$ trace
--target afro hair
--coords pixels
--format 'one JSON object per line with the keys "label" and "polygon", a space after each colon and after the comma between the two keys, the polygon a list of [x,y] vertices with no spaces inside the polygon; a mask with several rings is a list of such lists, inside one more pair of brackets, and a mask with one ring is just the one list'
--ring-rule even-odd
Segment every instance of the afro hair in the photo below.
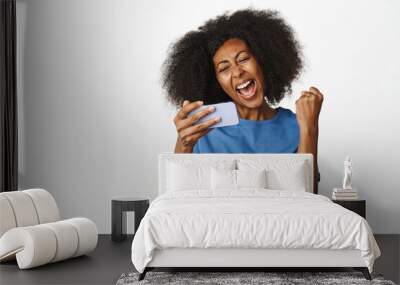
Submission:
{"label": "afro hair", "polygon": [[268,88],[264,88],[267,101],[271,104],[278,104],[286,94],[291,92],[291,82],[298,77],[303,67],[301,49],[292,29],[276,11],[246,9],[237,11],[232,14],[226,13],[208,21],[196,30],[186,33],[183,37],[173,44],[163,65],[162,83],[167,92],[167,99],[176,106],[181,106],[184,100],[194,101],[201,100],[206,104],[212,104],[233,101],[222,89],[217,80],[214,69],[213,56],[221,45],[226,41],[233,38],[241,39],[247,44],[262,70],[264,77],[264,81]]}

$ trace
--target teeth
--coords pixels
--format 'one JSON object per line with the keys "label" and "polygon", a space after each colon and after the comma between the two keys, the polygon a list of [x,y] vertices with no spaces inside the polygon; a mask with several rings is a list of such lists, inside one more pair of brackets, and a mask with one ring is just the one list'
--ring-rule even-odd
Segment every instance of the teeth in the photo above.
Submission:
{"label": "teeth", "polygon": [[248,81],[241,84],[236,87],[236,89],[242,89],[248,86],[251,82],[251,80],[248,80]]}

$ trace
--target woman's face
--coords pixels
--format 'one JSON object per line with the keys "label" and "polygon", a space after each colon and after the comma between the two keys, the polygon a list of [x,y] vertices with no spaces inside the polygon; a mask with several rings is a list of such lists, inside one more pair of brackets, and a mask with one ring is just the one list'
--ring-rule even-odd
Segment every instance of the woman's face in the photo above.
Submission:
{"label": "woman's face", "polygon": [[229,39],[218,49],[213,58],[214,66],[217,79],[222,88],[232,99],[235,103],[248,108],[258,108],[264,103],[264,78],[261,69],[249,48],[244,41],[234,38],[236,39]]}

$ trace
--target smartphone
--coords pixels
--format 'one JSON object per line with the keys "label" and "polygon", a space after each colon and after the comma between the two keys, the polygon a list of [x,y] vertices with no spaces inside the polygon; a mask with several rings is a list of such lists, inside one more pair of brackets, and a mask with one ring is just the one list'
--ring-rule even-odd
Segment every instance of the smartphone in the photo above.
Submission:
{"label": "smartphone", "polygon": [[187,115],[191,116],[195,114],[205,108],[207,108],[210,106],[214,106],[215,110],[211,113],[199,119],[195,124],[196,125],[217,117],[221,117],[221,120],[217,123],[209,127],[212,128],[221,127],[235,125],[239,123],[239,120],[237,112],[236,105],[232,102],[228,102],[224,103],[220,103],[216,104],[204,105],[194,110]]}

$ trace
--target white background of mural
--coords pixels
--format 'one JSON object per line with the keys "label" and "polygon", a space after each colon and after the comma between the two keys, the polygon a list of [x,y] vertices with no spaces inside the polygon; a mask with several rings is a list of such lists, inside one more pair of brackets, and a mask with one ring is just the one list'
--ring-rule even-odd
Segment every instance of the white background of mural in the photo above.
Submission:
{"label": "white background of mural", "polygon": [[367,201],[367,217],[375,233],[400,233],[400,193],[399,189],[400,135],[399,129],[400,61],[400,20],[398,16],[400,1],[227,1],[97,0],[43,0],[27,1],[17,0],[18,32],[18,69],[20,170],[20,188],[44,187],[54,195],[64,218],[80,215],[94,220],[102,233],[110,233],[110,200],[113,195],[147,195],[154,198],[157,192],[157,156],[159,152],[173,151],[176,135],[172,119],[176,110],[167,104],[160,82],[160,68],[170,44],[186,32],[196,28],[206,20],[221,13],[251,6],[255,8],[270,8],[278,10],[294,28],[304,48],[306,68],[300,79],[294,84],[292,97],[284,100],[281,105],[295,110],[294,103],[304,88],[315,85],[326,95],[320,119],[319,162],[321,174],[320,193],[329,196],[333,187],[341,187],[343,175],[343,159],[349,154],[353,159],[353,185]]}

